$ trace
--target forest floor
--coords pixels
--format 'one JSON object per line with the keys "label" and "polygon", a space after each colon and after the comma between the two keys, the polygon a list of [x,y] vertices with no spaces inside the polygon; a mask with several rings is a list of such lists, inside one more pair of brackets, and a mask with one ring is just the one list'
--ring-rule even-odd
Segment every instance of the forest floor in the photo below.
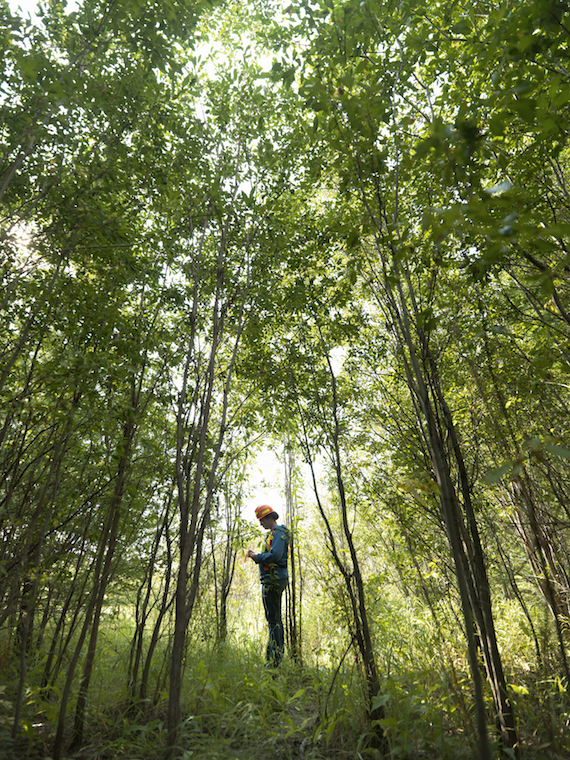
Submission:
{"label": "forest floor", "polygon": [[[381,724],[386,733],[387,753],[383,755],[375,746],[375,734],[367,716],[361,681],[356,665],[337,672],[327,669],[301,667],[287,662],[277,671],[266,671],[260,661],[246,655],[239,659],[235,654],[225,658],[203,657],[187,664],[184,700],[184,718],[178,750],[178,760],[380,760],[383,756],[403,760],[476,760],[479,756],[473,730],[468,700],[456,700],[457,694],[446,694],[426,682],[426,678],[392,680],[386,686],[386,715]],[[127,703],[120,689],[110,690],[107,680],[93,690],[88,726],[81,749],[63,754],[62,760],[161,760],[166,746],[166,702],[164,694],[153,702]],[[565,693],[554,703],[551,693],[542,706],[526,704],[522,697],[517,706],[521,728],[520,760],[566,760],[570,759],[569,716]],[[0,760],[51,760],[57,704],[50,709],[45,706],[30,717],[29,731],[13,742],[9,737],[9,726],[0,727]],[[494,757],[500,756],[495,747]]]}

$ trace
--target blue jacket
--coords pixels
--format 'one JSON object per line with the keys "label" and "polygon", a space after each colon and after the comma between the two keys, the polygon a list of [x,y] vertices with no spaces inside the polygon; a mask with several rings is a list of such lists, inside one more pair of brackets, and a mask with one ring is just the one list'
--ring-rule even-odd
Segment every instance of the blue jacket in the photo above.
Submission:
{"label": "blue jacket", "polygon": [[283,587],[288,582],[288,573],[287,566],[289,542],[289,531],[284,525],[278,525],[266,535],[264,550],[253,557],[253,560],[258,564],[261,583],[264,585],[272,585],[275,583]]}

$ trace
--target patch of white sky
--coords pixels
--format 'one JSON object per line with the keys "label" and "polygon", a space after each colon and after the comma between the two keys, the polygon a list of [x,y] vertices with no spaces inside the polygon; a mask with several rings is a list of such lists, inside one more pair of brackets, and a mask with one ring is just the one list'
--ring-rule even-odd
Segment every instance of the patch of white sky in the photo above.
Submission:
{"label": "patch of white sky", "polygon": [[12,13],[22,16],[29,16],[35,17],[37,9],[37,2],[30,0],[8,0],[8,5]]}
{"label": "patch of white sky", "polygon": [[284,470],[283,464],[275,453],[267,448],[263,448],[256,457],[251,467],[250,478],[249,498],[246,503],[243,515],[248,518],[252,518],[255,507],[262,504],[268,504],[274,508],[281,517],[285,517],[285,503]]}
{"label": "patch of white sky", "polygon": [[[36,20],[38,17],[38,10],[39,0],[8,0],[9,7],[12,13],[25,17],[29,16],[32,20]],[[66,7],[68,13],[73,11],[78,7],[78,3],[73,0],[68,0]]]}

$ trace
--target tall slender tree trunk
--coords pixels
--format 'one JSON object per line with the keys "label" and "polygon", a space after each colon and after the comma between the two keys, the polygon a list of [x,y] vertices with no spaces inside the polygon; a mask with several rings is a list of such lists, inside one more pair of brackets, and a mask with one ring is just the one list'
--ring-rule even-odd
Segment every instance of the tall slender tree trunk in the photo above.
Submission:
{"label": "tall slender tree trunk", "polygon": [[145,576],[139,587],[137,594],[135,633],[132,640],[127,677],[127,690],[131,699],[134,700],[137,690],[138,677],[143,654],[144,636],[151,608],[150,601],[155,573],[155,567],[161,542],[168,525],[173,497],[171,490],[167,498],[162,516],[157,525],[150,553],[147,559],[147,564]]}
{"label": "tall slender tree trunk", "polygon": [[112,563],[117,540],[124,490],[126,483],[136,425],[134,420],[135,404],[133,403],[129,418],[124,426],[118,447],[119,453],[116,479],[106,518],[105,525],[99,545],[93,578],[93,586],[89,603],[85,612],[85,617],[68,670],[67,676],[61,698],[58,722],[53,750],[54,760],[59,760],[63,749],[64,732],[66,711],[74,679],[76,667],[87,635],[91,630],[87,655],[85,660],[75,713],[74,728],[71,743],[72,748],[78,748],[82,743],[88,690],[96,648],[100,615],[107,586],[111,577]]}
{"label": "tall slender tree trunk", "polygon": [[224,551],[222,575],[219,591],[219,604],[217,634],[217,642],[226,642],[228,633],[228,604],[234,576],[237,556],[236,548],[232,544],[232,540],[235,540],[235,535],[232,531],[228,529]]}
{"label": "tall slender tree trunk", "polygon": [[[504,747],[518,751],[518,741],[512,705],[509,699],[495,632],[487,573],[462,455],[454,425],[440,385],[435,362],[423,333],[418,329],[418,338],[422,348],[423,364],[419,359],[415,343],[412,337],[407,303],[403,290],[402,276],[395,256],[391,262],[397,275],[396,293],[387,279],[384,284],[392,317],[400,344],[409,388],[427,433],[427,441],[440,496],[440,503],[455,566],[465,624],[471,671],[475,692],[480,756],[482,760],[490,758],[484,703],[473,631],[473,621],[476,625],[488,678],[493,694],[496,718]],[[440,418],[450,440],[463,498],[463,508],[453,484],[450,461],[442,434]],[[413,304],[415,298],[410,280],[404,274]]]}
{"label": "tall slender tree trunk", "polygon": [[465,542],[473,574],[476,597],[473,601],[474,609],[481,611],[482,619],[480,627],[480,634],[483,638],[484,661],[494,697],[497,723],[505,747],[518,748],[518,740],[512,703],[509,697],[496,635],[492,610],[491,592],[483,549],[471,496],[471,489],[458,436],[448,404],[442,391],[433,355],[430,350],[427,355],[431,372],[432,386],[444,420],[445,429],[448,433],[458,472],[468,534],[468,538]]}
{"label": "tall slender tree trunk", "polygon": [[[207,298],[211,316],[208,355],[205,365],[197,350],[199,308],[202,304],[203,264],[204,247],[210,233],[210,220],[206,214],[193,268],[193,285],[189,341],[177,412],[176,464],[177,502],[180,516],[179,559],[175,595],[175,623],[171,640],[169,698],[167,721],[167,744],[165,759],[172,760],[177,750],[180,736],[182,709],[181,705],[182,679],[187,628],[198,591],[202,561],[202,549],[204,534],[209,521],[212,502],[217,485],[218,470],[227,426],[229,397],[238,350],[244,326],[244,305],[249,292],[249,266],[246,262],[246,279],[231,299],[227,302],[227,240],[233,217],[229,214],[219,226],[219,239],[215,240],[216,254],[215,286]],[[223,356],[222,345],[225,338],[226,317],[232,305],[233,337],[226,340],[227,355]],[[195,387],[189,392],[190,368],[195,367]],[[215,423],[210,420],[214,402],[219,416]],[[233,192],[237,195],[240,185],[236,175]],[[190,409],[195,421],[189,425]]]}
{"label": "tall slender tree trunk", "polygon": [[14,710],[14,717],[11,734],[13,739],[15,739],[20,727],[20,720],[27,670],[27,665],[28,643],[31,637],[31,617],[30,613],[32,609],[37,588],[37,580],[33,583],[29,583],[27,592],[23,600],[19,626],[20,628],[18,644],[20,648],[20,667],[19,678]]}
{"label": "tall slender tree trunk", "polygon": [[[201,568],[201,539],[207,518],[212,494],[202,495],[205,476],[205,459],[208,442],[210,416],[215,380],[215,368],[222,328],[218,313],[221,286],[223,279],[223,265],[218,268],[218,277],[210,351],[207,368],[203,377],[204,391],[196,402],[200,405],[198,422],[194,425],[189,443],[185,440],[188,373],[194,350],[193,338],[188,352],[183,385],[179,395],[179,406],[177,420],[177,459],[176,464],[177,498],[180,515],[179,560],[175,594],[175,620],[170,661],[170,673],[168,719],[168,734],[166,756],[168,760],[174,757],[179,738],[182,713],[181,707],[182,675],[187,628],[194,602],[189,597],[189,581],[192,576],[192,587],[197,585]],[[193,320],[194,325],[197,306],[197,293],[195,293]],[[194,557],[194,567],[190,569],[190,561]]]}
{"label": "tall slender tree trunk", "polygon": [[[330,457],[333,464],[337,491],[339,497],[343,537],[348,548],[350,563],[345,562],[338,548],[330,522],[319,495],[319,491],[310,444],[303,413],[299,407],[300,418],[303,428],[303,443],[306,455],[311,471],[314,492],[318,508],[326,528],[332,557],[343,578],[351,611],[350,623],[357,649],[363,665],[368,701],[369,715],[374,727],[374,744],[384,753],[388,752],[387,740],[380,722],[385,717],[384,705],[373,703],[380,691],[380,679],[375,657],[373,643],[366,602],[366,597],[360,565],[349,522],[340,445],[340,426],[338,414],[338,403],[336,379],[327,349],[321,335],[321,345],[328,364],[332,395],[332,408],[325,413],[320,423],[326,434]],[[320,397],[316,404],[322,410],[322,402]],[[332,425],[328,420],[332,416]]]}
{"label": "tall slender tree trunk", "polygon": [[167,558],[166,569],[161,600],[151,636],[149,643],[141,676],[139,693],[139,697],[142,701],[147,698],[151,666],[153,662],[154,653],[158,644],[163,621],[172,605],[174,598],[170,596],[173,564],[172,539],[170,535],[169,524],[165,525],[165,535],[167,554]]}
{"label": "tall slender tree trunk", "polygon": [[[78,583],[79,574],[85,553],[85,544],[87,528],[91,525],[89,520],[84,529],[83,541],[75,565],[74,575],[70,583],[68,592],[64,601],[53,632],[49,650],[42,676],[42,689],[54,683],[58,674],[62,656],[75,629],[77,618],[81,609],[88,580],[88,571],[85,572],[85,577],[82,583]],[[74,595],[77,599],[75,613],[72,618],[67,636],[67,641],[63,640],[67,619]],[[60,654],[53,669],[52,668],[59,642],[60,646]],[[79,584],[79,592],[77,589]]]}
{"label": "tall slender tree trunk", "polygon": [[298,664],[302,664],[302,627],[301,612],[302,590],[302,577],[300,573],[300,566],[297,562],[297,549],[296,536],[297,526],[296,503],[294,492],[294,481],[295,459],[291,441],[287,439],[284,448],[285,499],[286,503],[286,521],[288,525],[290,537],[289,550],[289,584],[286,591],[287,629],[291,657]]}
{"label": "tall slender tree trunk", "polygon": [[[510,511],[515,529],[521,540],[530,564],[534,572],[537,584],[552,613],[558,640],[560,657],[565,678],[570,681],[570,672],[562,628],[562,622],[570,613],[570,577],[566,569],[567,558],[559,546],[556,535],[546,527],[548,521],[536,493],[530,473],[523,471],[506,489],[512,507]],[[470,368],[495,430],[498,449],[502,458],[508,461],[519,448],[517,436],[513,429],[503,391],[497,380],[492,359],[492,351],[485,328],[483,335],[487,371],[491,380],[494,399],[499,408],[499,414],[489,400],[477,367],[471,361]],[[483,303],[479,297],[478,304],[483,325],[487,328],[487,320]]]}
{"label": "tall slender tree trunk", "polygon": [[[112,574],[112,567],[118,536],[124,494],[136,430],[136,425],[134,420],[135,408],[133,405],[131,417],[125,425],[123,432],[119,449],[120,454],[114,491],[109,511],[111,524],[102,572],[98,584],[98,589],[92,617],[92,626],[77,700],[73,733],[70,748],[73,751],[82,745],[83,740],[86,706],[89,687],[96,650],[101,613],[107,588]],[[135,401],[133,392],[133,402]]]}

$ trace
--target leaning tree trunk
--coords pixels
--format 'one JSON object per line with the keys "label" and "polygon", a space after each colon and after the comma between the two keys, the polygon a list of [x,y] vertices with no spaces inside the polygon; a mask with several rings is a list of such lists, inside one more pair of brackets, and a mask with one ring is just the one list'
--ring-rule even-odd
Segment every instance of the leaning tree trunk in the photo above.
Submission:
{"label": "leaning tree trunk", "polygon": [[[321,335],[321,345],[328,364],[329,375],[331,383],[332,408],[322,417],[321,425],[326,435],[327,443],[330,448],[330,458],[333,463],[336,485],[340,503],[343,536],[348,547],[350,562],[346,562],[338,549],[333,530],[319,495],[319,491],[308,434],[303,414],[298,403],[299,413],[303,429],[303,445],[311,473],[314,492],[320,514],[326,527],[331,555],[343,578],[351,610],[350,624],[358,654],[363,664],[368,702],[369,716],[373,726],[374,744],[384,753],[388,752],[387,740],[380,722],[384,717],[385,712],[383,704],[375,704],[375,699],[380,691],[380,680],[375,657],[371,629],[368,615],[364,585],[360,565],[348,519],[348,507],[344,483],[342,460],[340,450],[340,429],[336,380],[329,356]],[[322,411],[322,399],[318,398],[317,405]],[[332,425],[328,419],[332,416]]]}
{"label": "leaning tree trunk", "polygon": [[75,749],[82,743],[88,691],[97,641],[100,616],[106,590],[111,577],[112,565],[119,529],[123,497],[136,427],[134,416],[135,405],[133,400],[133,405],[123,429],[118,448],[119,454],[116,479],[98,549],[97,558],[94,569],[92,593],[85,612],[85,618],[69,666],[66,680],[60,702],[59,716],[53,750],[54,760],[59,760],[63,747],[64,732],[66,711],[75,677],[75,672],[85,641],[89,633],[89,643],[76,705],[74,727],[71,745]]}
{"label": "leaning tree trunk", "polygon": [[[537,498],[535,488],[529,472],[522,471],[517,479],[511,481],[505,490],[512,506],[511,519],[524,547],[529,563],[533,570],[537,584],[552,613],[558,638],[559,650],[565,678],[570,681],[570,671],[567,658],[562,623],[570,613],[570,580],[566,567],[567,557],[552,528],[546,527],[553,522],[545,513],[545,509]],[[470,366],[472,374],[488,409],[489,416],[496,431],[496,439],[501,456],[507,461],[513,457],[512,452],[518,450],[519,444],[516,433],[511,422],[503,391],[497,380],[494,368],[492,351],[485,328],[483,335],[487,371],[492,382],[492,396],[499,410],[499,414],[491,404],[476,366],[471,361]],[[479,298],[479,310],[483,324],[486,326],[485,308]]]}
{"label": "leaning tree trunk", "polygon": [[[456,431],[440,385],[434,359],[422,331],[418,327],[418,338],[422,347],[423,367],[412,336],[407,303],[397,262],[394,256],[391,262],[398,276],[395,294],[389,281],[385,279],[385,289],[397,337],[400,343],[409,388],[426,431],[431,460],[440,494],[440,503],[455,566],[465,624],[471,670],[475,691],[480,757],[484,760],[491,757],[487,734],[485,711],[473,633],[473,621],[476,625],[488,679],[493,693],[496,719],[501,732],[503,747],[517,751],[518,742],[513,710],[509,698],[496,637],[492,612],[490,588],[486,571],[486,565],[471,500],[471,495]],[[453,484],[452,466],[443,437],[440,418],[450,439],[463,497],[463,507]],[[412,301],[415,302],[411,280],[406,278]]]}

